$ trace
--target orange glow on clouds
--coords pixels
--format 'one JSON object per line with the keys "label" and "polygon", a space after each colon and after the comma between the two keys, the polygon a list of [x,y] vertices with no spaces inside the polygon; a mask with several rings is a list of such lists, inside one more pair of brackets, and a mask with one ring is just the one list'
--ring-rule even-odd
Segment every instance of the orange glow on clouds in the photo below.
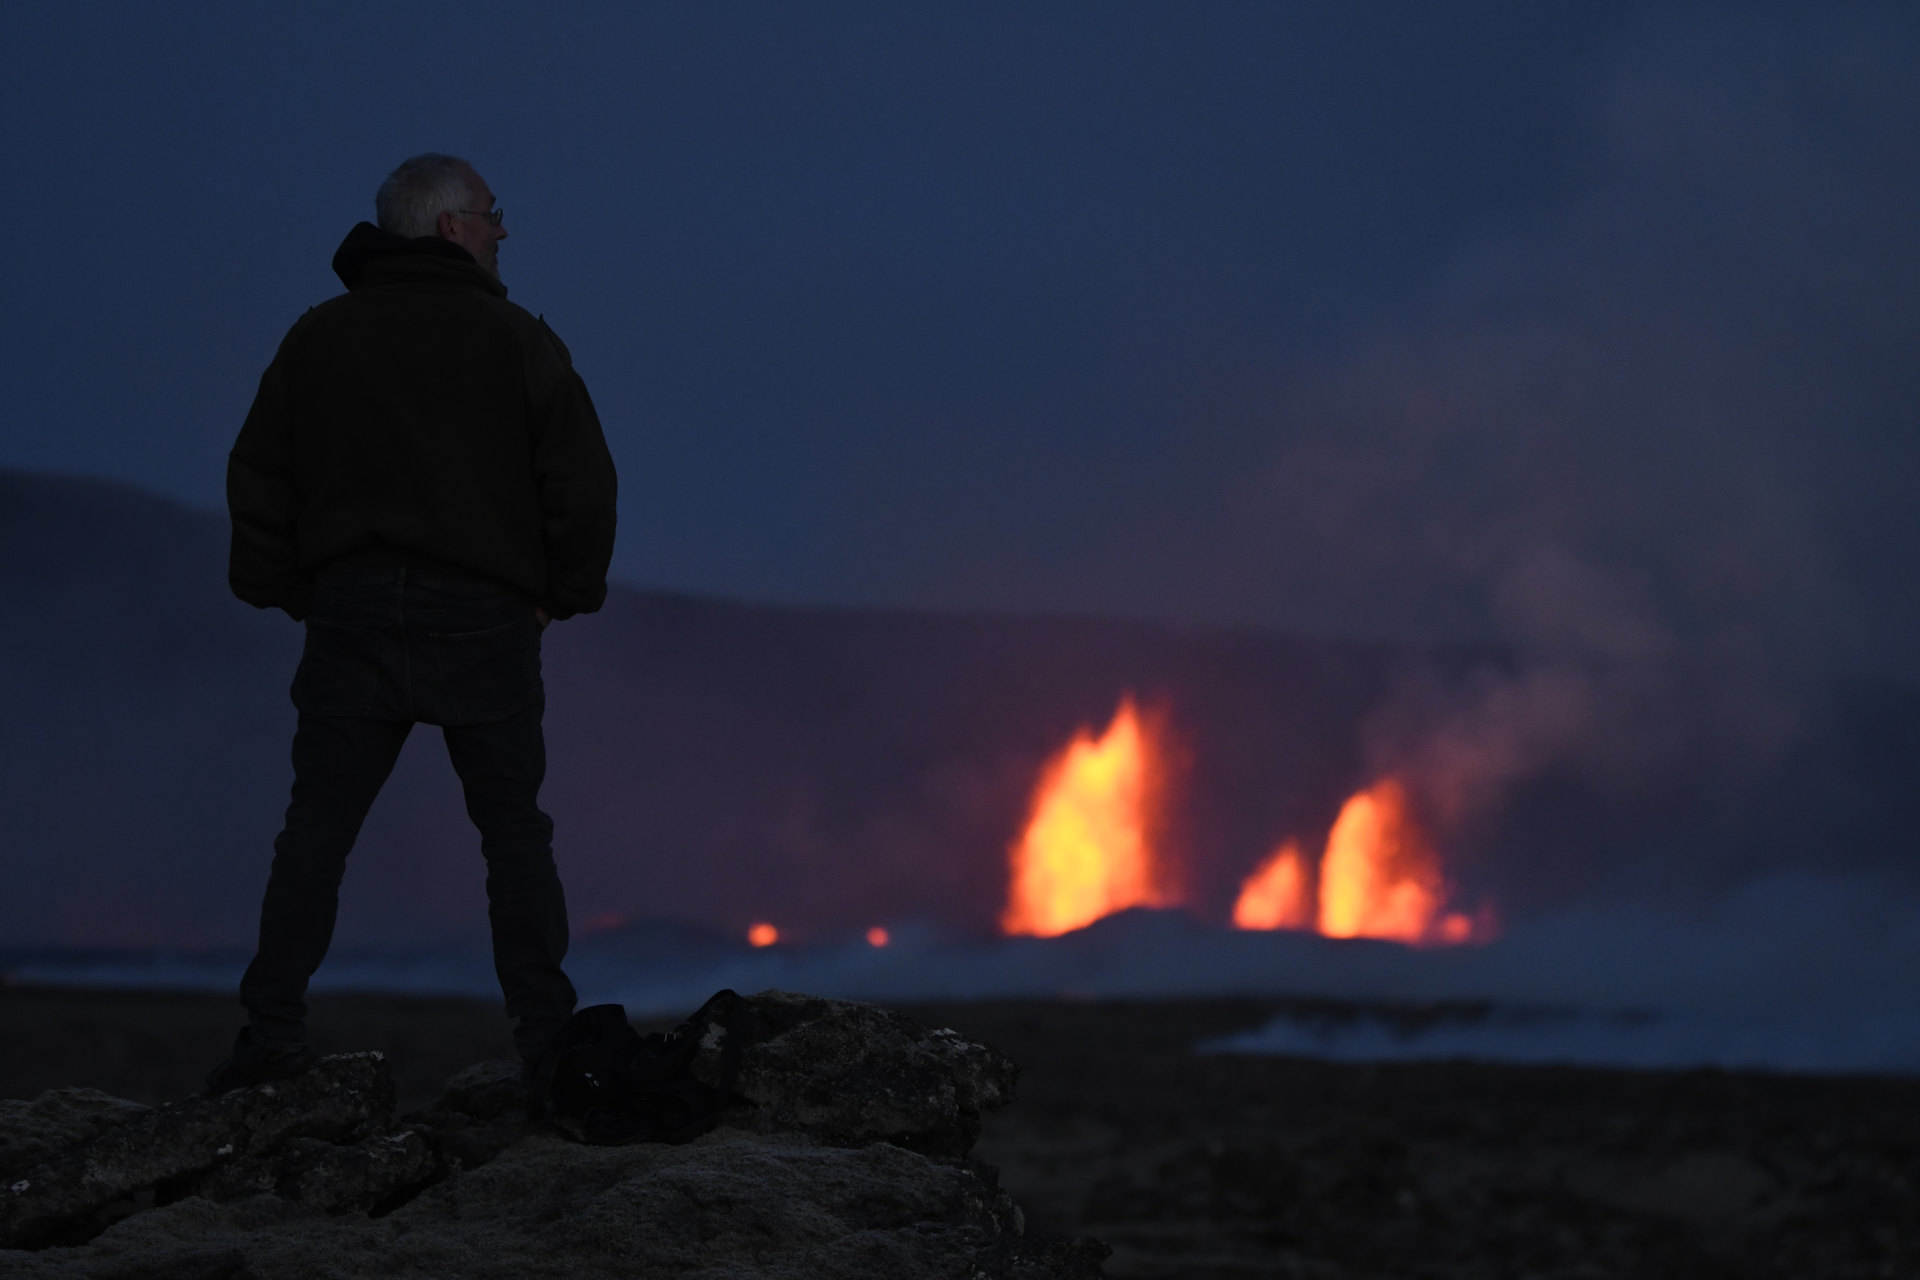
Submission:
{"label": "orange glow on clouds", "polygon": [[764,922],[758,922],[751,925],[747,932],[747,939],[753,947],[762,948],[774,945],[779,939],[779,931],[773,924]]}
{"label": "orange glow on clouds", "polygon": [[623,912],[609,910],[596,913],[588,917],[580,927],[583,933],[591,933],[602,932],[618,928],[627,923],[627,916]]}
{"label": "orange glow on clouds", "polygon": [[868,944],[875,948],[883,948],[889,945],[890,937],[888,930],[878,925],[868,929],[865,936]]}

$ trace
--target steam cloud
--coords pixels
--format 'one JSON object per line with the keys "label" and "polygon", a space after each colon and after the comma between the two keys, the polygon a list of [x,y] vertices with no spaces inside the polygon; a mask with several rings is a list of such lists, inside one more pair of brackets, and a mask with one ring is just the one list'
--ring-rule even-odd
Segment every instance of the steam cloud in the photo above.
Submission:
{"label": "steam cloud", "polygon": [[1920,474],[1910,419],[1920,388],[1910,337],[1920,330],[1920,186],[1910,159],[1920,138],[1920,98],[1909,72],[1920,49],[1911,15],[1876,9],[1844,17],[1666,16],[1615,49],[1592,93],[1592,159],[1564,207],[1466,251],[1409,315],[1366,334],[1325,367],[1296,371],[1274,395],[1279,441],[1268,465],[1238,496],[1256,574],[1269,598],[1298,601],[1298,620],[1326,631],[1498,638],[1518,656],[1448,687],[1418,671],[1370,734],[1377,764],[1406,771],[1436,819],[1455,828],[1485,818],[1518,784],[1565,768],[1624,790],[1649,786],[1706,753],[1764,770],[1788,750],[1835,672],[1866,669],[1920,676],[1911,502],[1886,473]]}

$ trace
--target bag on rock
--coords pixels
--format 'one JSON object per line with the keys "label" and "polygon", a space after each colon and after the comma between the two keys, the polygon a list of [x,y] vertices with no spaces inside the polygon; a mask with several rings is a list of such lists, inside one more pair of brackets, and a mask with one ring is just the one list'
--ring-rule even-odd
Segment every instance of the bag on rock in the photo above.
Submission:
{"label": "bag on rock", "polygon": [[[605,1146],[641,1142],[683,1143],[713,1128],[733,1092],[740,1056],[750,1035],[751,1012],[733,990],[720,990],[672,1032],[640,1036],[628,1022],[622,1005],[604,1004],[577,1010],[557,1041],[545,1082],[546,1118],[565,1135],[582,1142]],[[714,1084],[696,1077],[692,1066],[703,1049],[717,1051],[707,1072]]]}

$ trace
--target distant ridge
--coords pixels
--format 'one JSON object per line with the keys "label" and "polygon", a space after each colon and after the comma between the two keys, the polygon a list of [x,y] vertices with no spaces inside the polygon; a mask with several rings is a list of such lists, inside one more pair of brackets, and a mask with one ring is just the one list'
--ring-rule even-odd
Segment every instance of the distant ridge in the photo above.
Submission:
{"label": "distant ridge", "polygon": [[[600,917],[684,919],[734,935],[749,919],[770,918],[796,940],[857,934],[871,924],[919,921],[972,933],[990,929],[1004,901],[1006,846],[1020,824],[1039,766],[1080,727],[1104,724],[1124,690],[1166,713],[1180,756],[1179,800],[1168,837],[1202,917],[1221,919],[1240,880],[1283,834],[1323,831],[1344,795],[1369,780],[1364,728],[1409,670],[1444,683],[1501,665],[1492,652],[1436,651],[1091,618],[1029,618],[759,605],[616,587],[602,613],[553,627],[546,643],[550,777],[544,793],[576,923]],[[0,470],[0,582],[16,623],[0,630],[0,748],[8,764],[0,774],[0,944],[225,946],[247,943],[290,778],[288,685],[302,638],[296,624],[235,602],[225,589],[226,520],[110,482]],[[1510,902],[1595,850],[1720,841],[1747,854],[1844,816],[1844,838],[1904,857],[1920,821],[1920,695],[1900,687],[1849,693],[1783,777],[1755,780],[1770,805],[1755,820],[1668,796],[1632,812],[1564,777],[1516,803],[1514,819],[1461,859],[1466,874],[1489,877]],[[482,861],[438,742],[412,743],[362,833],[343,894],[340,943],[429,944],[483,933]]]}
{"label": "distant ridge", "polygon": [[[678,916],[733,930],[745,915],[770,916],[801,936],[908,918],[979,928],[999,911],[1004,854],[1041,762],[1080,726],[1104,723],[1124,689],[1167,704],[1176,728],[1238,738],[1254,766],[1207,795],[1191,838],[1197,846],[1243,844],[1250,859],[1285,813],[1326,808],[1358,767],[1351,726],[1385,679],[1387,651],[1240,632],[1198,632],[1149,622],[993,617],[747,604],[616,586],[602,613],[554,627],[547,642],[551,768],[545,794],[576,915]],[[0,944],[223,944],[246,940],[285,795],[292,712],[284,697],[302,636],[296,624],[235,602],[225,589],[225,518],[105,481],[0,470],[0,590],[32,604],[33,624],[0,637],[0,688],[22,711],[0,733],[15,767],[0,782],[0,807],[22,852],[0,868]],[[484,926],[479,854],[438,743],[410,747],[370,819],[349,869],[342,938],[470,934]]]}

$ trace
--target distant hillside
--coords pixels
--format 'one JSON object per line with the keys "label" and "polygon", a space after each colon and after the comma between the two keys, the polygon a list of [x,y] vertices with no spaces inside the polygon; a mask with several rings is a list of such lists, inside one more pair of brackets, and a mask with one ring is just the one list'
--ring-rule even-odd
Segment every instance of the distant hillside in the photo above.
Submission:
{"label": "distant hillside", "polygon": [[[1125,690],[1164,713],[1181,760],[1170,844],[1183,860],[1196,909],[1218,919],[1240,879],[1282,834],[1323,831],[1343,796],[1368,780],[1361,728],[1411,668],[1444,682],[1499,664],[1498,655],[1419,652],[1255,633],[1189,630],[1140,623],[775,608],[617,588],[603,611],[548,631],[549,809],[576,922],[607,916],[683,918],[732,930],[762,916],[804,936],[914,919],[965,930],[989,928],[1003,901],[1005,855],[1042,762],[1081,725],[1103,725]],[[0,630],[0,753],[0,943],[246,942],[290,779],[288,686],[302,629],[234,601],[225,589],[225,518],[100,482],[0,471],[0,582],[13,624]],[[1538,891],[1546,843],[1577,861],[1605,845],[1764,844],[1833,829],[1901,851],[1920,756],[1920,695],[1878,688],[1841,699],[1788,778],[1755,780],[1765,814],[1668,795],[1630,807],[1563,777],[1515,800],[1514,819],[1464,858],[1465,869],[1519,900]],[[351,861],[341,920],[341,941],[432,940],[484,930],[482,864],[435,731],[421,727],[374,812]]]}

